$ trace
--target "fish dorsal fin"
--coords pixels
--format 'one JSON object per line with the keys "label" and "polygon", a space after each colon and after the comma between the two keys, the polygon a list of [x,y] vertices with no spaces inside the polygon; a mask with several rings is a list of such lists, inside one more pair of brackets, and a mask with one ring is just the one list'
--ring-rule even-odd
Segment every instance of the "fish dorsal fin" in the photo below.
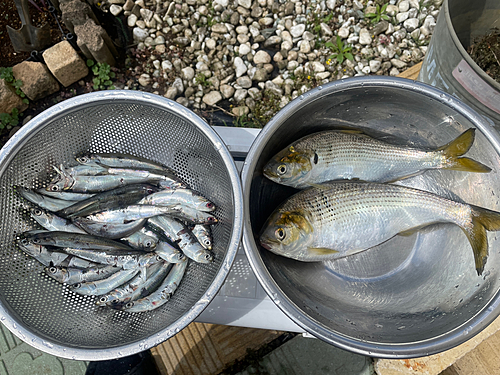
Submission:
{"label": "fish dorsal fin", "polygon": [[320,256],[321,255],[330,255],[334,254],[339,253],[339,251],[327,248],[320,248],[312,247],[308,247],[308,250],[311,254]]}

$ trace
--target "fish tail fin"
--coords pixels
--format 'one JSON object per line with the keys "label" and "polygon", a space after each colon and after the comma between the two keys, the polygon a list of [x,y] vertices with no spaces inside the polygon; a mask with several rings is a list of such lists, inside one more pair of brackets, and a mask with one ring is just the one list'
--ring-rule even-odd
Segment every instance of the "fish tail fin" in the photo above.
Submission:
{"label": "fish tail fin", "polygon": [[481,276],[488,257],[488,243],[486,230],[491,231],[500,231],[500,213],[479,207],[471,205],[472,211],[472,226],[467,228],[462,228],[468,238],[473,250],[477,274]]}
{"label": "fish tail fin", "polygon": [[461,156],[468,152],[474,142],[475,136],[475,128],[470,128],[457,137],[456,139],[445,145],[437,149],[437,151],[441,151],[445,159],[445,163],[442,169],[446,169],[462,171],[480,173],[487,173],[491,171],[489,167],[472,159]]}

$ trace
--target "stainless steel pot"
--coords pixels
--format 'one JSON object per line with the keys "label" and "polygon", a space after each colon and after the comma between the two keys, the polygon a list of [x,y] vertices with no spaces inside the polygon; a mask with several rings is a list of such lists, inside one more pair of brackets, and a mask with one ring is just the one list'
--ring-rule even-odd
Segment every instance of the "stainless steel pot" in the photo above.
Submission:
{"label": "stainless steel pot", "polygon": [[[19,130],[0,152],[0,206],[2,221],[0,232],[0,321],[19,338],[42,351],[61,357],[83,360],[105,360],[129,355],[145,350],[170,338],[195,319],[214,297],[228,273],[237,251],[242,231],[242,196],[239,176],[230,153],[214,130],[191,111],[172,101],[155,95],[129,91],[106,91],[74,97],[52,107],[33,119]],[[190,185],[216,204],[215,215],[220,222],[213,227],[214,262],[210,264],[190,263],[176,293],[168,303],[153,311],[133,314],[95,306],[95,297],[77,295],[44,274],[42,265],[16,248],[14,240],[19,233],[39,227],[34,221],[24,219],[23,202],[13,191],[14,184],[36,189],[45,185],[53,173],[52,165],[67,164],[78,154],[84,152],[120,152],[148,158],[174,168]]]}
{"label": "stainless steel pot", "polygon": [[472,250],[466,237],[457,226],[441,224],[428,227],[409,237],[397,236],[383,244],[364,252],[335,261],[312,263],[303,263],[276,255],[258,246],[258,235],[265,221],[274,209],[296,191],[270,181],[263,176],[262,167],[273,155],[300,137],[322,130],[346,127],[362,129],[368,134],[394,142],[420,147],[436,148],[449,142],[471,126],[477,128],[475,143],[467,155],[493,168],[490,174],[476,174],[453,171],[436,170],[405,180],[401,184],[427,190],[443,196],[500,211],[498,188],[500,184],[500,141],[495,131],[480,115],[454,97],[425,84],[397,78],[381,77],[363,77],[337,81],[314,89],[291,102],[269,122],[253,143],[246,160],[242,174],[245,213],[243,243],[250,263],[258,279],[270,297],[287,316],[311,334],[333,345],[365,355],[389,358],[405,358],[423,356],[452,348],[477,334],[496,318],[500,312],[500,234],[489,233],[489,258],[483,277],[478,277],[475,271]]}

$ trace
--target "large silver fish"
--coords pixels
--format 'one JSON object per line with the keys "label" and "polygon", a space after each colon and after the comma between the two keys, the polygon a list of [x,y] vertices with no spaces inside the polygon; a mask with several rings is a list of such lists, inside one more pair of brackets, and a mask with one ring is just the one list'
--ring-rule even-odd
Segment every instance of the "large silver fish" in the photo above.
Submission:
{"label": "large silver fish", "polygon": [[395,145],[378,140],[356,131],[337,131],[333,130],[325,131],[306,136],[293,143],[273,157],[265,166],[263,172],[266,177],[280,184],[300,188],[306,188],[322,182],[345,179],[358,179],[363,181],[384,182],[390,182],[409,177],[430,169],[447,169],[472,172],[485,173],[490,172],[490,168],[469,158],[462,157],[471,147],[474,141],[475,129],[471,128],[463,133],[453,141],[432,151],[404,146]]}
{"label": "large silver fish", "polygon": [[476,269],[480,276],[482,272],[488,256],[488,246],[486,230],[495,231],[500,230],[500,213],[443,198],[431,193],[407,187],[386,184],[355,182],[331,182],[296,193],[272,214],[264,227],[259,241],[263,247],[277,254],[302,261],[320,261],[338,258],[365,250],[380,244],[398,234],[412,233],[425,226],[436,223],[452,223],[457,225],[463,230],[473,249]]}

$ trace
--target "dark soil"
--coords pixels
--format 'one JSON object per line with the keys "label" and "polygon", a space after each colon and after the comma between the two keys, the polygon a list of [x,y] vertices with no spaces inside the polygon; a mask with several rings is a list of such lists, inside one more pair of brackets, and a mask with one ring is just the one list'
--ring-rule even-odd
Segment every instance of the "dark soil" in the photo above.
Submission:
{"label": "dark soil", "polygon": [[[6,27],[7,25],[17,30],[21,29],[21,23],[14,0],[2,0],[0,7],[0,67],[11,67],[29,58],[30,52],[15,52],[11,42]],[[33,0],[42,11],[41,12],[30,3],[29,10],[32,23],[35,27],[40,27],[48,23],[50,26],[52,43],[55,44],[61,41],[62,35],[56,21],[52,15],[48,10],[48,4],[45,0],[45,7],[43,0]]]}
{"label": "dark soil", "polygon": [[477,63],[479,67],[493,79],[500,83],[500,30],[495,28],[487,35],[477,38],[471,46],[467,50],[472,59]]}

